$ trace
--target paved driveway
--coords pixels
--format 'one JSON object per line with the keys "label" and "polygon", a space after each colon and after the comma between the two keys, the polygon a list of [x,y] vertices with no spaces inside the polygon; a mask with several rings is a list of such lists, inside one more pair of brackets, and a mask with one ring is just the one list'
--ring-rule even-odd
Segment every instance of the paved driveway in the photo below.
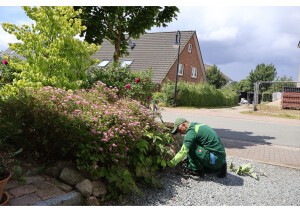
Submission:
{"label": "paved driveway", "polygon": [[237,140],[249,141],[264,144],[273,144],[285,146],[296,147],[300,148],[300,125],[277,123],[264,121],[241,119],[225,117],[210,116],[189,114],[170,112],[162,111],[162,117],[163,121],[170,122],[174,122],[178,117],[182,117],[192,122],[198,122],[207,124],[213,128],[218,134],[221,138],[225,138]]}

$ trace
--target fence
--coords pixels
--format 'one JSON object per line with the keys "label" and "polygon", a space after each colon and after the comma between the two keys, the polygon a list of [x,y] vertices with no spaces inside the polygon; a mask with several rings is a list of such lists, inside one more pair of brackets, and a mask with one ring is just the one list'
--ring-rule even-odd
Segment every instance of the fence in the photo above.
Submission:
{"label": "fence", "polygon": [[257,111],[257,105],[260,103],[280,101],[280,105],[282,109],[300,109],[300,82],[286,81],[279,82],[275,81],[277,82],[258,82],[254,83],[254,111]]}

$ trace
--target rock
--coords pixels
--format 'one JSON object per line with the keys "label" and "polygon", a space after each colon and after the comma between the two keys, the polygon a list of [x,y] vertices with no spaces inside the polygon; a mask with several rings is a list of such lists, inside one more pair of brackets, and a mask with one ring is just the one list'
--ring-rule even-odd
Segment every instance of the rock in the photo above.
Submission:
{"label": "rock", "polygon": [[83,196],[88,197],[92,194],[92,184],[90,180],[86,179],[84,179],[84,180],[76,184],[76,186],[75,186],[80,192]]}
{"label": "rock", "polygon": [[59,178],[61,180],[67,183],[68,184],[73,186],[80,182],[84,180],[83,176],[80,173],[73,169],[68,168],[64,168],[61,172]]}
{"label": "rock", "polygon": [[60,172],[61,172],[61,168],[57,167],[48,167],[44,172],[45,174],[55,178],[59,178]]}
{"label": "rock", "polygon": [[107,190],[105,184],[103,182],[99,181],[92,181],[92,195],[94,195],[96,197],[103,197],[107,194]]}
{"label": "rock", "polygon": [[95,196],[91,196],[87,198],[87,206],[99,206],[100,205],[98,200]]}

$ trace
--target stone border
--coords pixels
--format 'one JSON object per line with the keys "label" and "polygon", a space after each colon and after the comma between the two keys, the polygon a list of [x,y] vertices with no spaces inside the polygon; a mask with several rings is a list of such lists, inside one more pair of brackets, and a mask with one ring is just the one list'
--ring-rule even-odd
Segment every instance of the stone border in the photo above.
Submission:
{"label": "stone border", "polygon": [[74,191],[67,193],[44,201],[42,201],[38,202],[32,205],[35,206],[79,206],[81,201],[81,195],[79,192]]}

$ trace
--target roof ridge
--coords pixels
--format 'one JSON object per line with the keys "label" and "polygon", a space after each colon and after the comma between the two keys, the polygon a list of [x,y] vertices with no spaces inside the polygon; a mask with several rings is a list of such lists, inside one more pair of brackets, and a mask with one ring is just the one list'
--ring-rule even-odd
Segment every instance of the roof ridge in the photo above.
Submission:
{"label": "roof ridge", "polygon": [[[140,35],[148,34],[152,34],[167,33],[175,33],[178,31],[167,31],[163,32],[147,32],[143,34]],[[181,32],[196,32],[196,30],[182,30],[184,31],[178,30]],[[128,35],[127,33],[126,35]]]}

